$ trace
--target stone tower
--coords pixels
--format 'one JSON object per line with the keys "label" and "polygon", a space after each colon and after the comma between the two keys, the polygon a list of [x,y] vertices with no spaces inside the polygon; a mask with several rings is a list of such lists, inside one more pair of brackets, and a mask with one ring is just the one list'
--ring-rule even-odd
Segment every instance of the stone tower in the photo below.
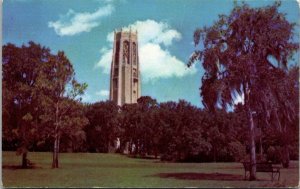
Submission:
{"label": "stone tower", "polygon": [[126,103],[129,104],[138,102],[136,101],[141,95],[141,90],[139,64],[138,47],[138,43],[137,32],[126,31],[122,31],[114,32],[114,36],[113,53],[111,66],[110,85],[110,99],[116,103],[121,106]]}

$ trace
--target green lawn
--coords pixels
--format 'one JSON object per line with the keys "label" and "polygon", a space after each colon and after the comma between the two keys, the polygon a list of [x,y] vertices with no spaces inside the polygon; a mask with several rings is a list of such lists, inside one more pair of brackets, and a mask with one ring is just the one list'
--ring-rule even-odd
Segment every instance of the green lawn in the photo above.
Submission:
{"label": "green lawn", "polygon": [[17,169],[13,167],[20,164],[21,157],[15,155],[15,152],[3,152],[2,179],[4,187],[94,187],[92,186],[101,187],[227,187],[247,187],[298,186],[299,179],[298,168],[298,162],[291,162],[291,167],[288,169],[281,169],[281,177],[279,182],[275,181],[271,182],[269,173],[257,173],[258,181],[244,181],[244,171],[241,163],[163,163],[157,160],[141,159],[136,159],[117,154],[69,153],[60,153],[60,169],[51,169],[51,153],[29,153],[29,159],[36,164],[36,169]]}

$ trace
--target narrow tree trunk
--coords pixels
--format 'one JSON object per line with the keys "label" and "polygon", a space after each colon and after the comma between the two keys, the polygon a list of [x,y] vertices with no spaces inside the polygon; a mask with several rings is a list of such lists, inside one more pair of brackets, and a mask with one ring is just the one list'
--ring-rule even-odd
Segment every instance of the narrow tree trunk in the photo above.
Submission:
{"label": "narrow tree trunk", "polygon": [[[288,141],[284,141],[283,148],[281,151],[282,164],[284,168],[288,168],[289,166],[290,159],[289,150],[288,143],[289,145]],[[284,128],[283,126],[283,131],[282,131],[284,136],[286,136],[283,138],[286,138],[287,134],[287,130],[286,132],[287,129],[285,121],[283,124]]]}
{"label": "narrow tree trunk", "polygon": [[59,124],[59,120],[58,116],[59,112],[58,101],[56,104],[55,122],[55,129],[54,133],[55,133],[54,141],[53,158],[52,164],[52,168],[58,168],[58,161],[59,141],[58,130]]}
{"label": "narrow tree trunk", "polygon": [[27,152],[24,152],[22,155],[22,168],[28,168],[27,157]]}
{"label": "narrow tree trunk", "polygon": [[216,162],[216,150],[214,146],[213,149],[213,161]]}
{"label": "narrow tree trunk", "polygon": [[58,136],[55,137],[54,146],[53,155],[52,168],[58,168],[57,154],[58,150],[57,147],[58,149]]}
{"label": "narrow tree trunk", "polygon": [[263,156],[263,151],[262,140],[262,136],[260,136],[260,154],[262,158]]}
{"label": "narrow tree trunk", "polygon": [[255,136],[255,128],[252,111],[250,105],[250,92],[251,92],[249,84],[250,82],[246,83],[243,83],[244,101],[245,106],[247,114],[248,119],[249,131],[249,135],[250,155],[250,175],[249,180],[256,180],[256,155]]}
{"label": "narrow tree trunk", "polygon": [[60,146],[60,134],[58,137],[57,145],[56,158],[56,168],[60,167],[59,166],[58,160],[59,162],[58,158],[60,149],[59,150]]}
{"label": "narrow tree trunk", "polygon": [[106,141],[106,152],[109,153],[110,153],[110,146],[109,141]]}
{"label": "narrow tree trunk", "polygon": [[288,145],[284,145],[283,147],[282,154],[282,164],[284,168],[288,168],[289,166],[290,157],[289,152]]}
{"label": "narrow tree trunk", "polygon": [[139,154],[140,150],[139,141],[138,139],[136,143],[135,142],[136,146],[135,151],[135,155],[138,154]]}
{"label": "narrow tree trunk", "polygon": [[52,168],[58,168],[59,166],[58,161],[59,149],[60,137],[58,135],[55,137],[54,146],[53,155]]}
{"label": "narrow tree trunk", "polygon": [[156,147],[155,148],[154,152],[155,158],[156,159],[157,159],[158,153],[158,151]]}
{"label": "narrow tree trunk", "polygon": [[278,114],[276,110],[273,110],[274,120],[276,128],[281,132],[282,132],[282,127]]}
{"label": "narrow tree trunk", "polygon": [[55,168],[55,157],[56,145],[57,141],[55,136],[54,142],[53,151],[52,157],[53,155],[52,160],[52,168]]}
{"label": "narrow tree trunk", "polygon": [[250,152],[250,166],[251,164],[250,172],[250,176],[249,180],[256,180],[256,155],[255,138],[255,127],[253,119],[252,112],[250,108],[248,108],[249,123],[250,137],[249,135]]}
{"label": "narrow tree trunk", "polygon": [[132,140],[130,140],[128,144],[128,148],[129,154],[130,154],[134,153],[132,151]]}

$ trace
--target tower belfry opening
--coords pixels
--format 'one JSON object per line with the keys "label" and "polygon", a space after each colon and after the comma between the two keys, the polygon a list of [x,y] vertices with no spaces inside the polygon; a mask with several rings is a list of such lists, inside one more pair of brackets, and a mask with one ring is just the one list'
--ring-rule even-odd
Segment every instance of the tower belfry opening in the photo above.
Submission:
{"label": "tower belfry opening", "polygon": [[110,100],[114,101],[117,104],[121,106],[127,104],[137,103],[137,99],[141,96],[141,86],[139,66],[138,45],[138,41],[137,32],[132,32],[130,28],[130,31],[120,31],[114,32],[114,36],[113,53],[111,65],[110,84]]}

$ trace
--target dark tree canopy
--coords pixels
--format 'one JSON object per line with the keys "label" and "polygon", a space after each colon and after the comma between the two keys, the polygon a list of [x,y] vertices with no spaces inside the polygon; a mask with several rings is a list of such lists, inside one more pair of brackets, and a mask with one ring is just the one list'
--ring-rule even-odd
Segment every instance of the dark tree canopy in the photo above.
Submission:
{"label": "dark tree canopy", "polygon": [[[254,112],[259,114],[265,125],[274,125],[280,130],[285,129],[287,121],[291,121],[297,113],[292,106],[292,101],[284,101],[290,98],[286,91],[292,91],[288,87],[287,71],[289,60],[298,48],[298,44],[293,39],[293,32],[295,25],[286,20],[285,15],[277,11],[281,3],[277,1],[274,5],[260,8],[252,8],[243,2],[241,6],[236,5],[229,15],[220,15],[219,20],[210,27],[206,27],[195,30],[194,37],[195,46],[203,44],[203,48],[196,50],[190,59],[188,66],[199,60],[206,72],[202,78],[201,94],[204,106],[210,110],[214,111],[220,105],[223,109],[227,109],[227,106],[233,106],[234,100],[239,95],[244,97],[244,103],[243,108],[248,116],[250,155],[250,161],[252,165],[250,173],[250,180],[254,180],[256,169],[255,162],[256,162]],[[284,117],[278,116],[281,111]]]}
{"label": "dark tree canopy", "polygon": [[65,134],[72,135],[76,135],[87,123],[87,119],[83,117],[83,113],[78,107],[81,105],[76,102],[75,97],[83,93],[87,86],[86,84],[79,84],[75,79],[75,73],[72,65],[63,51],[60,51],[56,54],[51,53],[50,49],[30,41],[27,45],[23,45],[19,47],[9,43],[3,46],[3,94],[5,101],[4,106],[5,110],[3,115],[9,115],[5,121],[5,129],[4,134],[11,140],[17,140],[18,151],[23,157],[22,166],[27,167],[27,152],[29,148],[33,148],[33,145],[44,141],[50,138],[54,139],[54,153],[56,157],[55,163],[58,167],[59,140],[61,135]]}
{"label": "dark tree canopy", "polygon": [[[274,5],[262,8],[251,8],[246,4],[239,6],[235,6],[229,16],[220,15],[218,20],[213,26],[195,30],[194,37],[195,45],[199,45],[202,41],[204,48],[195,51],[190,60],[189,66],[197,60],[201,61],[206,72],[202,80],[201,94],[203,97],[203,103],[207,108],[214,109],[218,101],[224,108],[226,104],[232,105],[233,101],[234,91],[242,95],[242,85],[246,85],[257,93],[262,89],[268,90],[270,81],[275,77],[273,73],[282,73],[287,66],[288,60],[298,47],[297,43],[293,41],[293,31],[295,24],[289,23],[286,19],[284,14],[278,12],[279,2]],[[262,98],[251,100],[254,101],[259,100],[263,103],[267,97],[262,96]],[[274,61],[270,61],[272,57],[277,61],[278,65],[274,65]]]}

